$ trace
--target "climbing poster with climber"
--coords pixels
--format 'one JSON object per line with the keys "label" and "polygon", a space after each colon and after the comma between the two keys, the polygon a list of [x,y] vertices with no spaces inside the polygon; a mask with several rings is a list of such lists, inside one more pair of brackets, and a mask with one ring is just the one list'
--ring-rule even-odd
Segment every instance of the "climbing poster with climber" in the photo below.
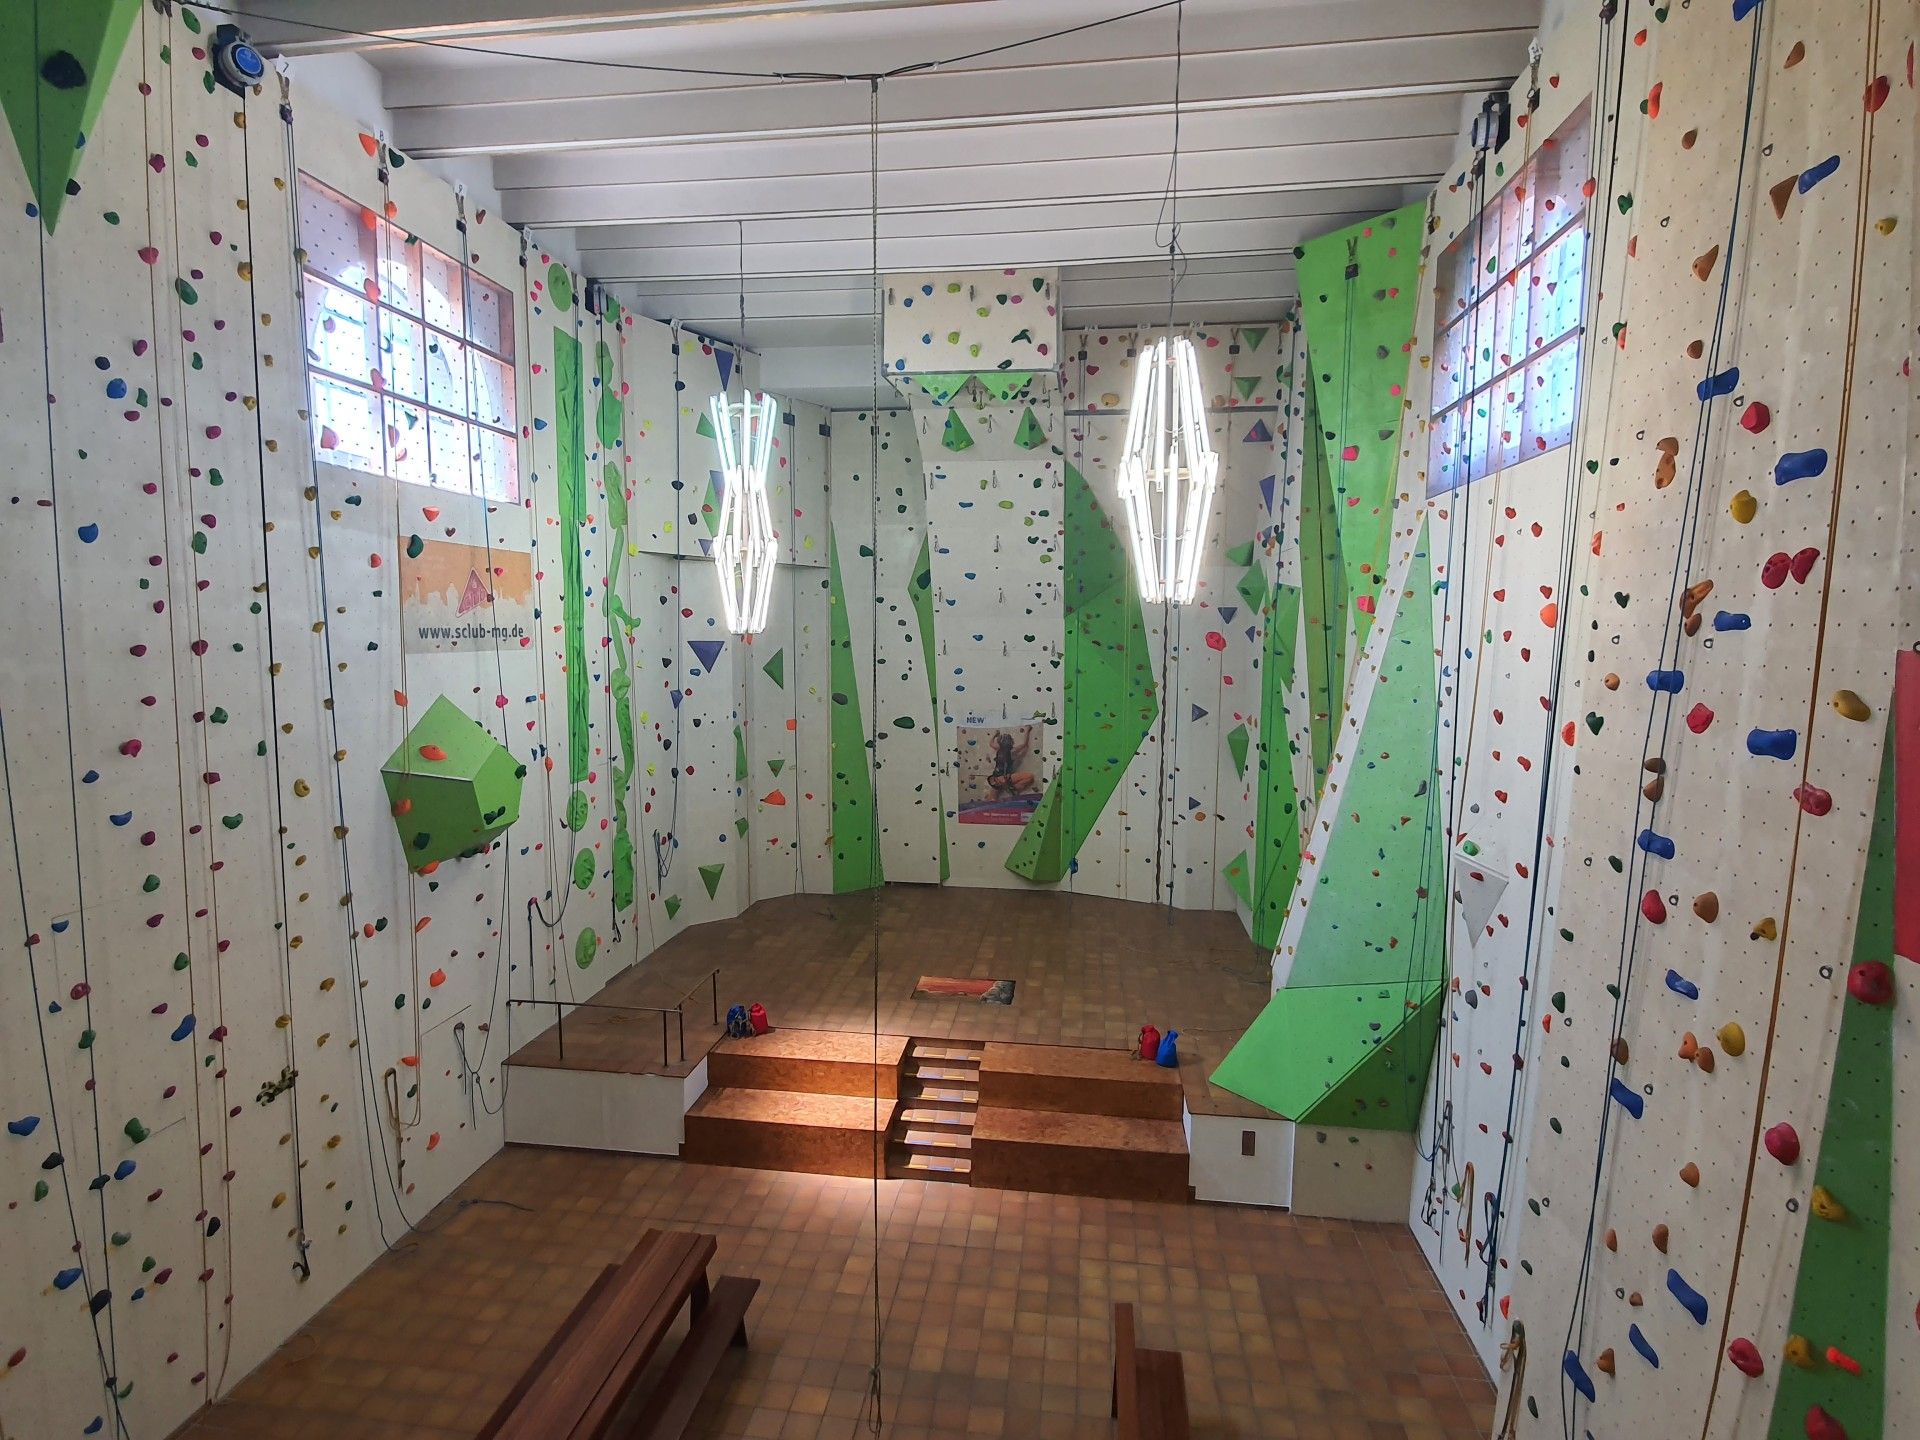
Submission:
{"label": "climbing poster with climber", "polygon": [[529,643],[533,632],[533,581],[531,555],[526,551],[401,536],[400,584],[405,647],[408,654],[464,650],[520,648]]}
{"label": "climbing poster with climber", "polygon": [[1044,721],[1030,720],[1013,721],[974,721],[956,726],[959,769],[958,824],[1024,825],[1037,807],[1045,788],[1044,757]]}

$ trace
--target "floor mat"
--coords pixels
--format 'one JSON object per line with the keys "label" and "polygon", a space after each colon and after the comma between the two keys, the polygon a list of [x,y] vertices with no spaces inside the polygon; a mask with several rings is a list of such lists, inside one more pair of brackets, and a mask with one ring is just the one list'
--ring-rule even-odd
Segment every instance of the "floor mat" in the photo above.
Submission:
{"label": "floor mat", "polygon": [[973,999],[986,1003],[1009,1005],[1013,1004],[1016,981],[922,976],[917,982],[914,993],[916,997]]}

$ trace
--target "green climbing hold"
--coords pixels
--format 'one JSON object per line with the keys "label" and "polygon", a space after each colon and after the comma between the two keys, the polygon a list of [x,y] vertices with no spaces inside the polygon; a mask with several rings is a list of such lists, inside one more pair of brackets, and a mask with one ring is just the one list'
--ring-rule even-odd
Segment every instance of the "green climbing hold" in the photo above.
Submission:
{"label": "green climbing hold", "polygon": [[1047,442],[1046,432],[1031,407],[1027,407],[1014,437],[1016,444],[1025,449],[1037,448]]}
{"label": "green climbing hold", "polygon": [[382,768],[382,778],[410,870],[453,858],[480,853],[518,818],[525,767],[485,729],[443,695],[421,716]]}
{"label": "green climbing hold", "polygon": [[583,969],[590,967],[596,957],[599,946],[599,938],[593,927],[586,927],[577,935],[574,950],[574,960],[577,967]]}
{"label": "green climbing hold", "polygon": [[952,452],[960,452],[972,447],[974,440],[956,411],[949,410],[941,442],[943,447]]}
{"label": "green climbing hold", "polygon": [[698,866],[698,873],[711,899],[717,895],[717,889],[725,869],[725,863]]}
{"label": "green climbing hold", "polygon": [[573,279],[567,268],[557,262],[549,264],[547,287],[549,298],[556,310],[564,312],[572,308],[574,297]]}
{"label": "green climbing hold", "polygon": [[776,651],[762,668],[764,673],[779,687],[784,689],[784,649]]}

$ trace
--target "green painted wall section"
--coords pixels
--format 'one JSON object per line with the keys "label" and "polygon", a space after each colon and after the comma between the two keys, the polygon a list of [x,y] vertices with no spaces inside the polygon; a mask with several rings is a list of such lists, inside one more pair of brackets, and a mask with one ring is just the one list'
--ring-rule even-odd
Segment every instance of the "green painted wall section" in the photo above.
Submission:
{"label": "green painted wall section", "polygon": [[[1323,786],[1331,757],[1332,740],[1344,709],[1348,635],[1347,588],[1333,493],[1322,445],[1308,443],[1303,453],[1300,513],[1300,564],[1305,622],[1305,658],[1315,794]],[[1318,432],[1318,410],[1311,385],[1305,391],[1304,425],[1310,435]]]}
{"label": "green painted wall section", "polygon": [[1065,471],[1063,754],[1058,774],[1006,860],[1006,869],[1036,883],[1051,884],[1064,877],[1158,716],[1158,700],[1140,600],[1128,572],[1126,551],[1115,526],[1082,476],[1069,464]]}
{"label": "green painted wall section", "polygon": [[[16,0],[11,7],[13,39],[0,62],[0,100],[47,232],[52,233],[86,151],[85,138],[99,117],[111,78],[141,7],[140,0]],[[182,23],[199,22],[188,10]]]}
{"label": "green painted wall section", "polygon": [[1277,993],[1213,1075],[1214,1083],[1294,1119],[1362,1128],[1411,1129],[1417,1122],[1446,978],[1443,934],[1425,921],[1431,909],[1424,897],[1439,894],[1447,852],[1431,784],[1437,711],[1431,572],[1424,521],[1376,673],[1367,675],[1360,735],[1339,793],[1331,796],[1333,828],[1327,835],[1285,989]]}
{"label": "green painted wall section", "polygon": [[1262,694],[1257,748],[1256,835],[1257,865],[1249,904],[1254,941],[1270,951],[1278,944],[1282,920],[1294,888],[1301,857],[1299,828],[1300,798],[1296,793],[1287,697],[1294,680],[1301,610],[1301,591],[1280,585],[1270,598],[1266,619],[1266,644],[1262,667]]}
{"label": "green painted wall section", "polygon": [[[924,537],[910,583],[910,597],[919,627],[932,714],[937,718],[940,712],[937,682],[930,545]],[[944,806],[939,816],[940,881],[945,884],[951,875],[949,844]]]}
{"label": "green painted wall section", "polygon": [[[1857,1378],[1819,1358],[1810,1370],[1782,1362],[1768,1440],[1803,1440],[1808,1409],[1819,1404],[1856,1438],[1883,1434],[1887,1364],[1887,1312],[1892,1239],[1895,1009],[1898,1003],[1877,1006],[1846,999],[1814,1181],[1845,1208],[1845,1218],[1823,1219],[1811,1205],[1796,1278],[1790,1333],[1806,1338],[1817,1358],[1833,1346],[1860,1363],[1865,1375]],[[1883,762],[1853,954],[1854,963],[1876,961],[1906,971],[1894,958],[1895,840],[1895,745],[1890,732]]]}
{"label": "green painted wall section", "polygon": [[1368,609],[1383,580],[1415,319],[1425,203],[1420,202],[1315,239],[1296,249],[1303,321],[1320,421],[1317,429],[1334,491],[1347,589],[1352,600],[1357,638],[1363,643],[1373,621]]}
{"label": "green painted wall section", "polygon": [[[580,531],[585,516],[585,444],[582,386],[582,348],[577,335],[558,329],[554,335],[555,436],[558,504],[562,536],[563,636],[566,673],[569,779],[574,788],[568,801],[567,822],[576,835],[586,827],[587,805],[582,785],[589,772],[589,704],[590,686],[585,647],[585,601]],[[585,889],[594,873],[590,856],[576,850],[574,876],[577,887]],[[557,307],[560,296],[549,290]]]}
{"label": "green painted wall section", "polygon": [[830,532],[830,656],[833,849],[833,887],[835,894],[871,888],[885,881],[878,842],[870,740],[861,712],[856,668],[836,536]]}
{"label": "green painted wall section", "polygon": [[[613,799],[612,874],[615,910],[630,910],[636,899],[635,840],[628,796],[637,751],[631,700],[632,667],[628,650],[635,623],[624,595],[628,554],[628,509],[624,484],[624,408],[613,350],[603,338],[596,347],[596,379],[599,392],[595,427],[603,458],[603,480],[608,528],[608,571],[602,591],[602,605],[609,642],[608,676],[616,749],[608,761]],[[602,322],[619,335],[620,311],[611,301]]]}

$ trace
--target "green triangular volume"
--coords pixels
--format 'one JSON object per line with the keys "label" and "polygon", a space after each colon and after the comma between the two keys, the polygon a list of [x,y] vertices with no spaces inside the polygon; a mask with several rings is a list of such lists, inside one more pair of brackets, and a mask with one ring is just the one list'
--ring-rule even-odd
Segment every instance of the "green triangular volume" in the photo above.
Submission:
{"label": "green triangular volume", "polygon": [[698,867],[698,872],[711,900],[716,896],[719,883],[724,873],[725,863],[710,865],[702,865]]}
{"label": "green triangular volume", "polygon": [[78,189],[75,179],[89,132],[99,117],[110,81],[140,8],[138,0],[33,0],[33,17],[23,37],[16,28],[14,41],[0,67],[0,98],[45,229],[52,234],[67,196]]}
{"label": "green triangular volume", "polygon": [[1015,435],[1015,443],[1025,449],[1034,449],[1047,443],[1047,433],[1030,406],[1025,410]]}
{"label": "green triangular volume", "polygon": [[776,651],[762,668],[764,673],[779,687],[784,689],[784,649]]}
{"label": "green triangular volume", "polygon": [[949,411],[941,442],[944,448],[954,452],[964,451],[974,444],[973,438],[956,411]]}

